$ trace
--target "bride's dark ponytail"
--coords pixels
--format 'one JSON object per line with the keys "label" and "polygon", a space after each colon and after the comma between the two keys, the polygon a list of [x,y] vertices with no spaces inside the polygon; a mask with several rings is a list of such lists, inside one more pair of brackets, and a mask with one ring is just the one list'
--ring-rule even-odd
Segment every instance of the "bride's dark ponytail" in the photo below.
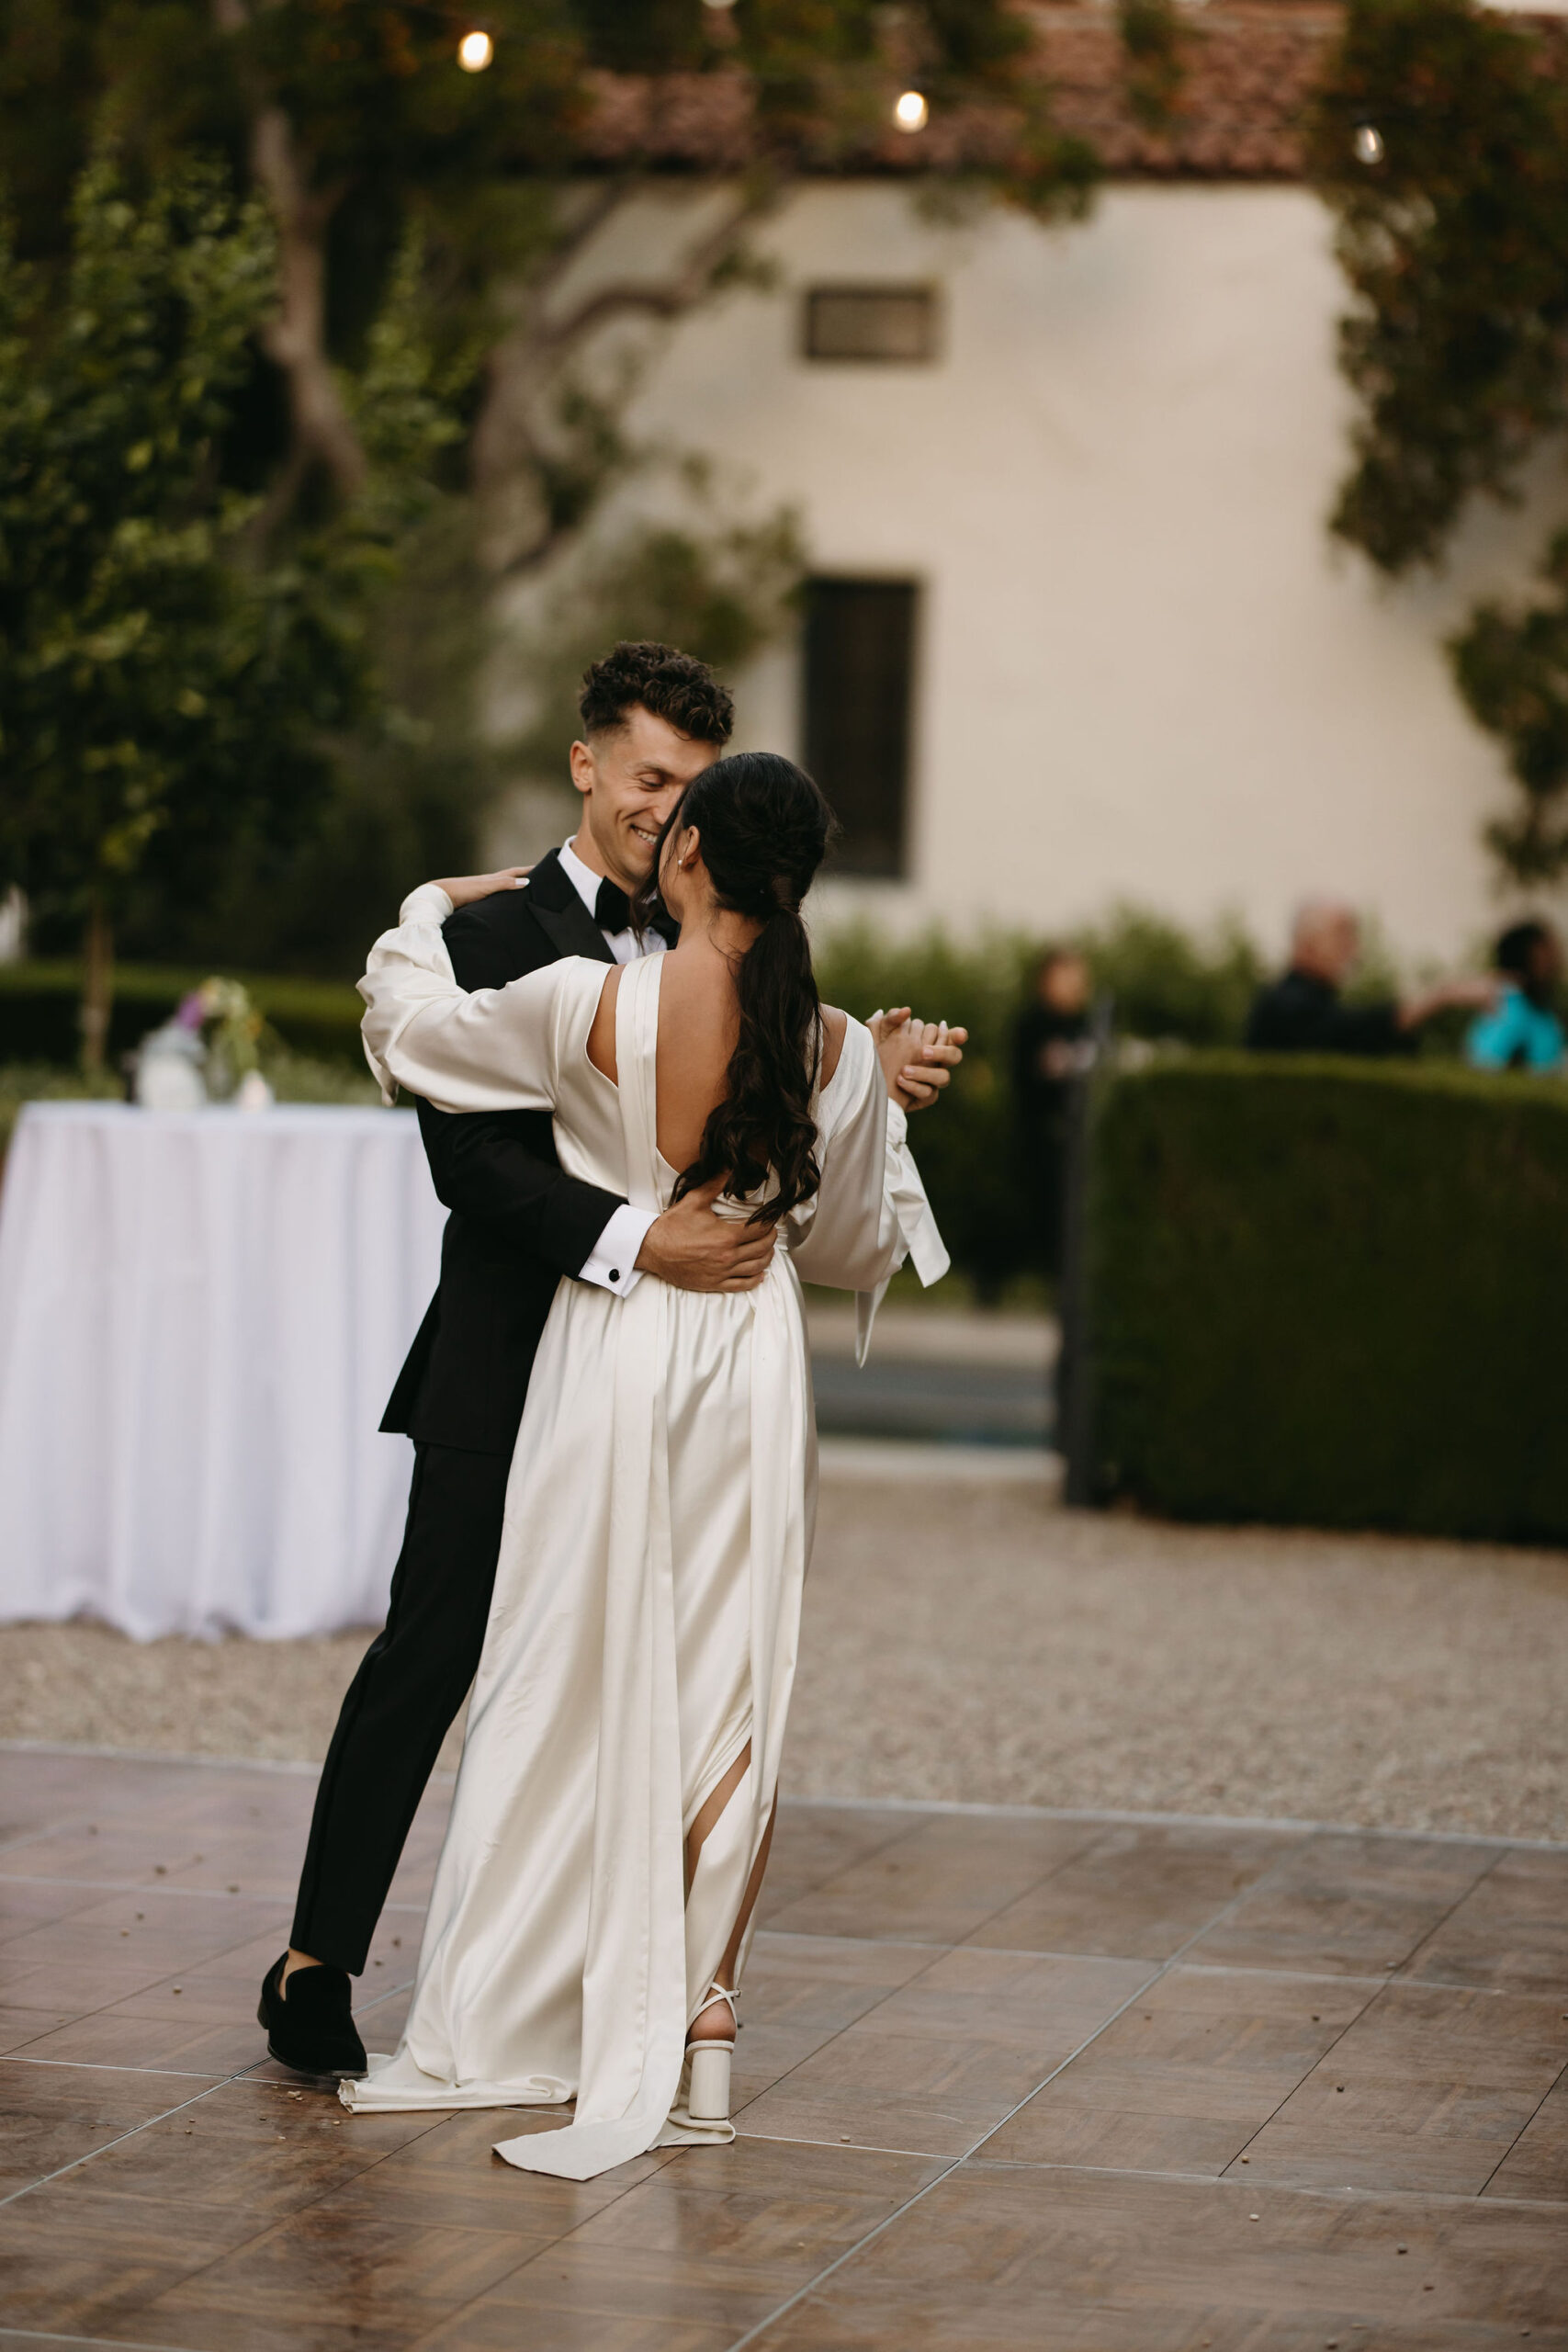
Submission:
{"label": "bride's dark ponytail", "polygon": [[[820,1049],[820,1008],[800,905],[824,854],[834,820],[817,785],[795,764],[776,754],[746,752],[716,762],[693,782],[660,838],[660,852],[671,829],[699,828],[702,856],[721,907],[760,922],[762,927],[737,969],[740,1034],[728,1068],[727,1095],[709,1116],[697,1159],[681,1176],[676,1196],[723,1174],[726,1191],[739,1196],[757,1189],[771,1168],[777,1188],[750,1221],[770,1224],[815,1194],[820,1182],[811,1104]],[[652,899],[652,877],[639,907]]]}

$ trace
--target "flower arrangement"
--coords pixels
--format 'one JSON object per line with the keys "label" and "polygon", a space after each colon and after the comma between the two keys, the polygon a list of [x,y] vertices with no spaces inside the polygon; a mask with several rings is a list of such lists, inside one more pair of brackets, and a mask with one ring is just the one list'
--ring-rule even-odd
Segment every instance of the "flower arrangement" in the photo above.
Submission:
{"label": "flower arrangement", "polygon": [[259,1073],[261,1051],[266,1034],[265,1022],[241,983],[214,975],[181,1001],[173,1024],[200,1040],[205,1048],[204,1069],[209,1095],[224,1100],[239,1091],[253,1073]]}

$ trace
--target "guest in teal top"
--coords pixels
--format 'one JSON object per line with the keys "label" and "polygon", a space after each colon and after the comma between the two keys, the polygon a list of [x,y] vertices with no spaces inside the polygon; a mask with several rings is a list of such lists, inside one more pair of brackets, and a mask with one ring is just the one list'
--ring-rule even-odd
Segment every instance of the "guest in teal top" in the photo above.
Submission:
{"label": "guest in teal top", "polygon": [[1560,1072],[1564,1068],[1566,1035],[1551,1001],[1563,963],[1561,944],[1552,927],[1540,921],[1527,921],[1510,927],[1497,942],[1493,959],[1502,986],[1496,1005],[1472,1023],[1466,1039],[1466,1056],[1472,1068]]}

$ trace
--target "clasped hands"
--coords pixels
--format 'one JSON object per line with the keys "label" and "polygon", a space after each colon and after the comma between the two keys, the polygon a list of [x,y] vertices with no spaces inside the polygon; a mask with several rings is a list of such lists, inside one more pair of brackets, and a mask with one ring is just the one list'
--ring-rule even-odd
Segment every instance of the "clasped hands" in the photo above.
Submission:
{"label": "clasped hands", "polygon": [[[684,1195],[651,1224],[636,1261],[637,1267],[685,1290],[739,1293],[757,1287],[767,1274],[775,1245],[776,1228],[713,1214],[725,1180],[717,1178]],[[873,1015],[868,1023],[890,1098],[909,1113],[931,1106],[961,1061],[967,1030],[914,1019],[908,1006]]]}

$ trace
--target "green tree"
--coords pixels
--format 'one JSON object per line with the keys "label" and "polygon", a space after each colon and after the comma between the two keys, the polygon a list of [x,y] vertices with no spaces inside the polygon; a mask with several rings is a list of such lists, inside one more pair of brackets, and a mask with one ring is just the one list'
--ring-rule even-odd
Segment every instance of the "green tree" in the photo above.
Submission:
{"label": "green tree", "polygon": [[[746,270],[748,239],[806,172],[900,165],[915,188],[955,183],[1043,217],[1083,210],[1098,172],[1092,150],[1058,131],[1030,25],[1006,0],[924,0],[893,10],[874,0],[739,0],[726,9],[694,0],[498,0],[484,13],[495,47],[488,71],[464,74],[456,58],[468,11],[446,0],[166,0],[137,8],[105,0],[0,0],[0,120],[28,250],[51,253],[65,170],[103,108],[135,152],[153,158],[195,136],[225,143],[267,199],[278,238],[280,300],[261,337],[282,398],[252,403],[250,463],[265,470],[276,514],[323,476],[344,496],[358,491],[367,462],[342,371],[355,365],[384,269],[411,220],[420,223],[445,335],[475,361],[468,456],[492,570],[524,571],[546,562],[582,526],[627,458],[620,424],[630,378],[607,385],[586,362],[607,326],[676,317]],[[724,198],[688,252],[572,300],[569,274],[585,248],[671,166],[724,179]],[[715,153],[673,150],[660,100],[666,86],[712,119]],[[891,128],[892,98],[913,80],[930,98],[933,130],[907,140]]]}
{"label": "green tree", "polygon": [[[1352,466],[1332,517],[1332,529],[1391,575],[1438,562],[1475,496],[1517,501],[1525,462],[1568,423],[1568,54],[1560,30],[1517,23],[1462,0],[1350,0],[1341,43],[1316,103],[1310,138],[1314,180],[1337,216],[1337,251],[1357,300],[1341,331],[1341,365],[1359,399]],[[1568,869],[1568,541],[1555,539],[1542,562],[1542,595],[1522,608],[1492,602],[1479,608],[1449,648],[1457,684],[1473,716],[1499,737],[1523,796],[1520,808],[1487,833],[1506,871],[1522,879],[1544,879]]]}
{"label": "green tree", "polygon": [[[367,652],[366,600],[346,598],[356,662],[398,662],[434,582],[459,584],[470,625],[440,632],[451,658],[443,677],[423,655],[405,665],[420,724],[395,741],[363,733],[364,694],[326,665],[295,801],[303,847],[258,813],[219,829],[165,816],[124,906],[141,938],[190,935],[194,916],[234,937],[246,878],[265,870],[310,918],[276,953],[311,953],[370,833],[434,842],[460,832],[458,801],[493,773],[468,719],[488,595],[498,578],[523,582],[571,553],[615,486],[645,458],[626,427],[637,369],[626,345],[755,273],[753,234],[808,173],[897,170],[914,195],[1003,202],[1042,218],[1082,212],[1098,176],[1093,151],[1059,132],[1029,17],[1005,0],[490,0],[483,16],[495,47],[488,71],[465,74],[456,57],[468,10],[445,0],[0,0],[0,139],[23,258],[37,268],[41,316],[74,268],[64,198],[95,135],[107,125],[132,175],[164,173],[193,142],[220,151],[271,222],[277,290],[234,345],[226,426],[207,438],[199,476],[208,527],[242,563],[226,598],[251,611],[260,579],[289,577],[325,628],[333,600],[305,594],[334,526],[372,504],[397,469],[371,439],[388,403],[364,395],[396,256],[420,254],[419,283],[403,288],[463,432],[440,460],[447,497],[470,496],[471,559],[453,559],[455,507],[412,543],[402,592]],[[692,515],[663,544],[674,569],[649,609],[729,617],[715,638],[754,639],[775,611],[781,516],[736,536]],[[587,248],[672,170],[704,181],[715,198],[689,247],[579,294],[572,273]],[[1125,19],[1136,73],[1168,85],[1154,22],[1166,0],[1140,0]],[[908,138],[892,128],[893,97],[912,85],[929,99],[931,129]],[[672,106],[713,126],[682,150],[668,127]],[[625,550],[626,576],[649,580],[649,534],[636,530]],[[229,492],[249,500],[243,539],[223,526]],[[330,771],[321,749],[327,727],[354,733]]]}
{"label": "green tree", "polygon": [[221,455],[257,330],[275,304],[276,243],[265,204],[233,198],[221,163],[187,157],[158,174],[140,200],[107,153],[83,172],[71,202],[71,253],[57,286],[19,265],[8,238],[0,243],[0,730],[6,786],[0,807],[0,875],[39,900],[72,907],[86,919],[84,1055],[97,1067],[107,1030],[113,922],[138,879],[161,854],[176,873],[213,860],[249,824],[282,831],[301,821],[327,776],[324,735],[363,719],[377,707],[366,607],[390,569],[417,460],[446,431],[402,311],[411,268],[395,273],[386,313],[373,332],[355,414],[367,468],[358,496],[326,526],[267,547],[254,537],[261,502],[223,483]]}

